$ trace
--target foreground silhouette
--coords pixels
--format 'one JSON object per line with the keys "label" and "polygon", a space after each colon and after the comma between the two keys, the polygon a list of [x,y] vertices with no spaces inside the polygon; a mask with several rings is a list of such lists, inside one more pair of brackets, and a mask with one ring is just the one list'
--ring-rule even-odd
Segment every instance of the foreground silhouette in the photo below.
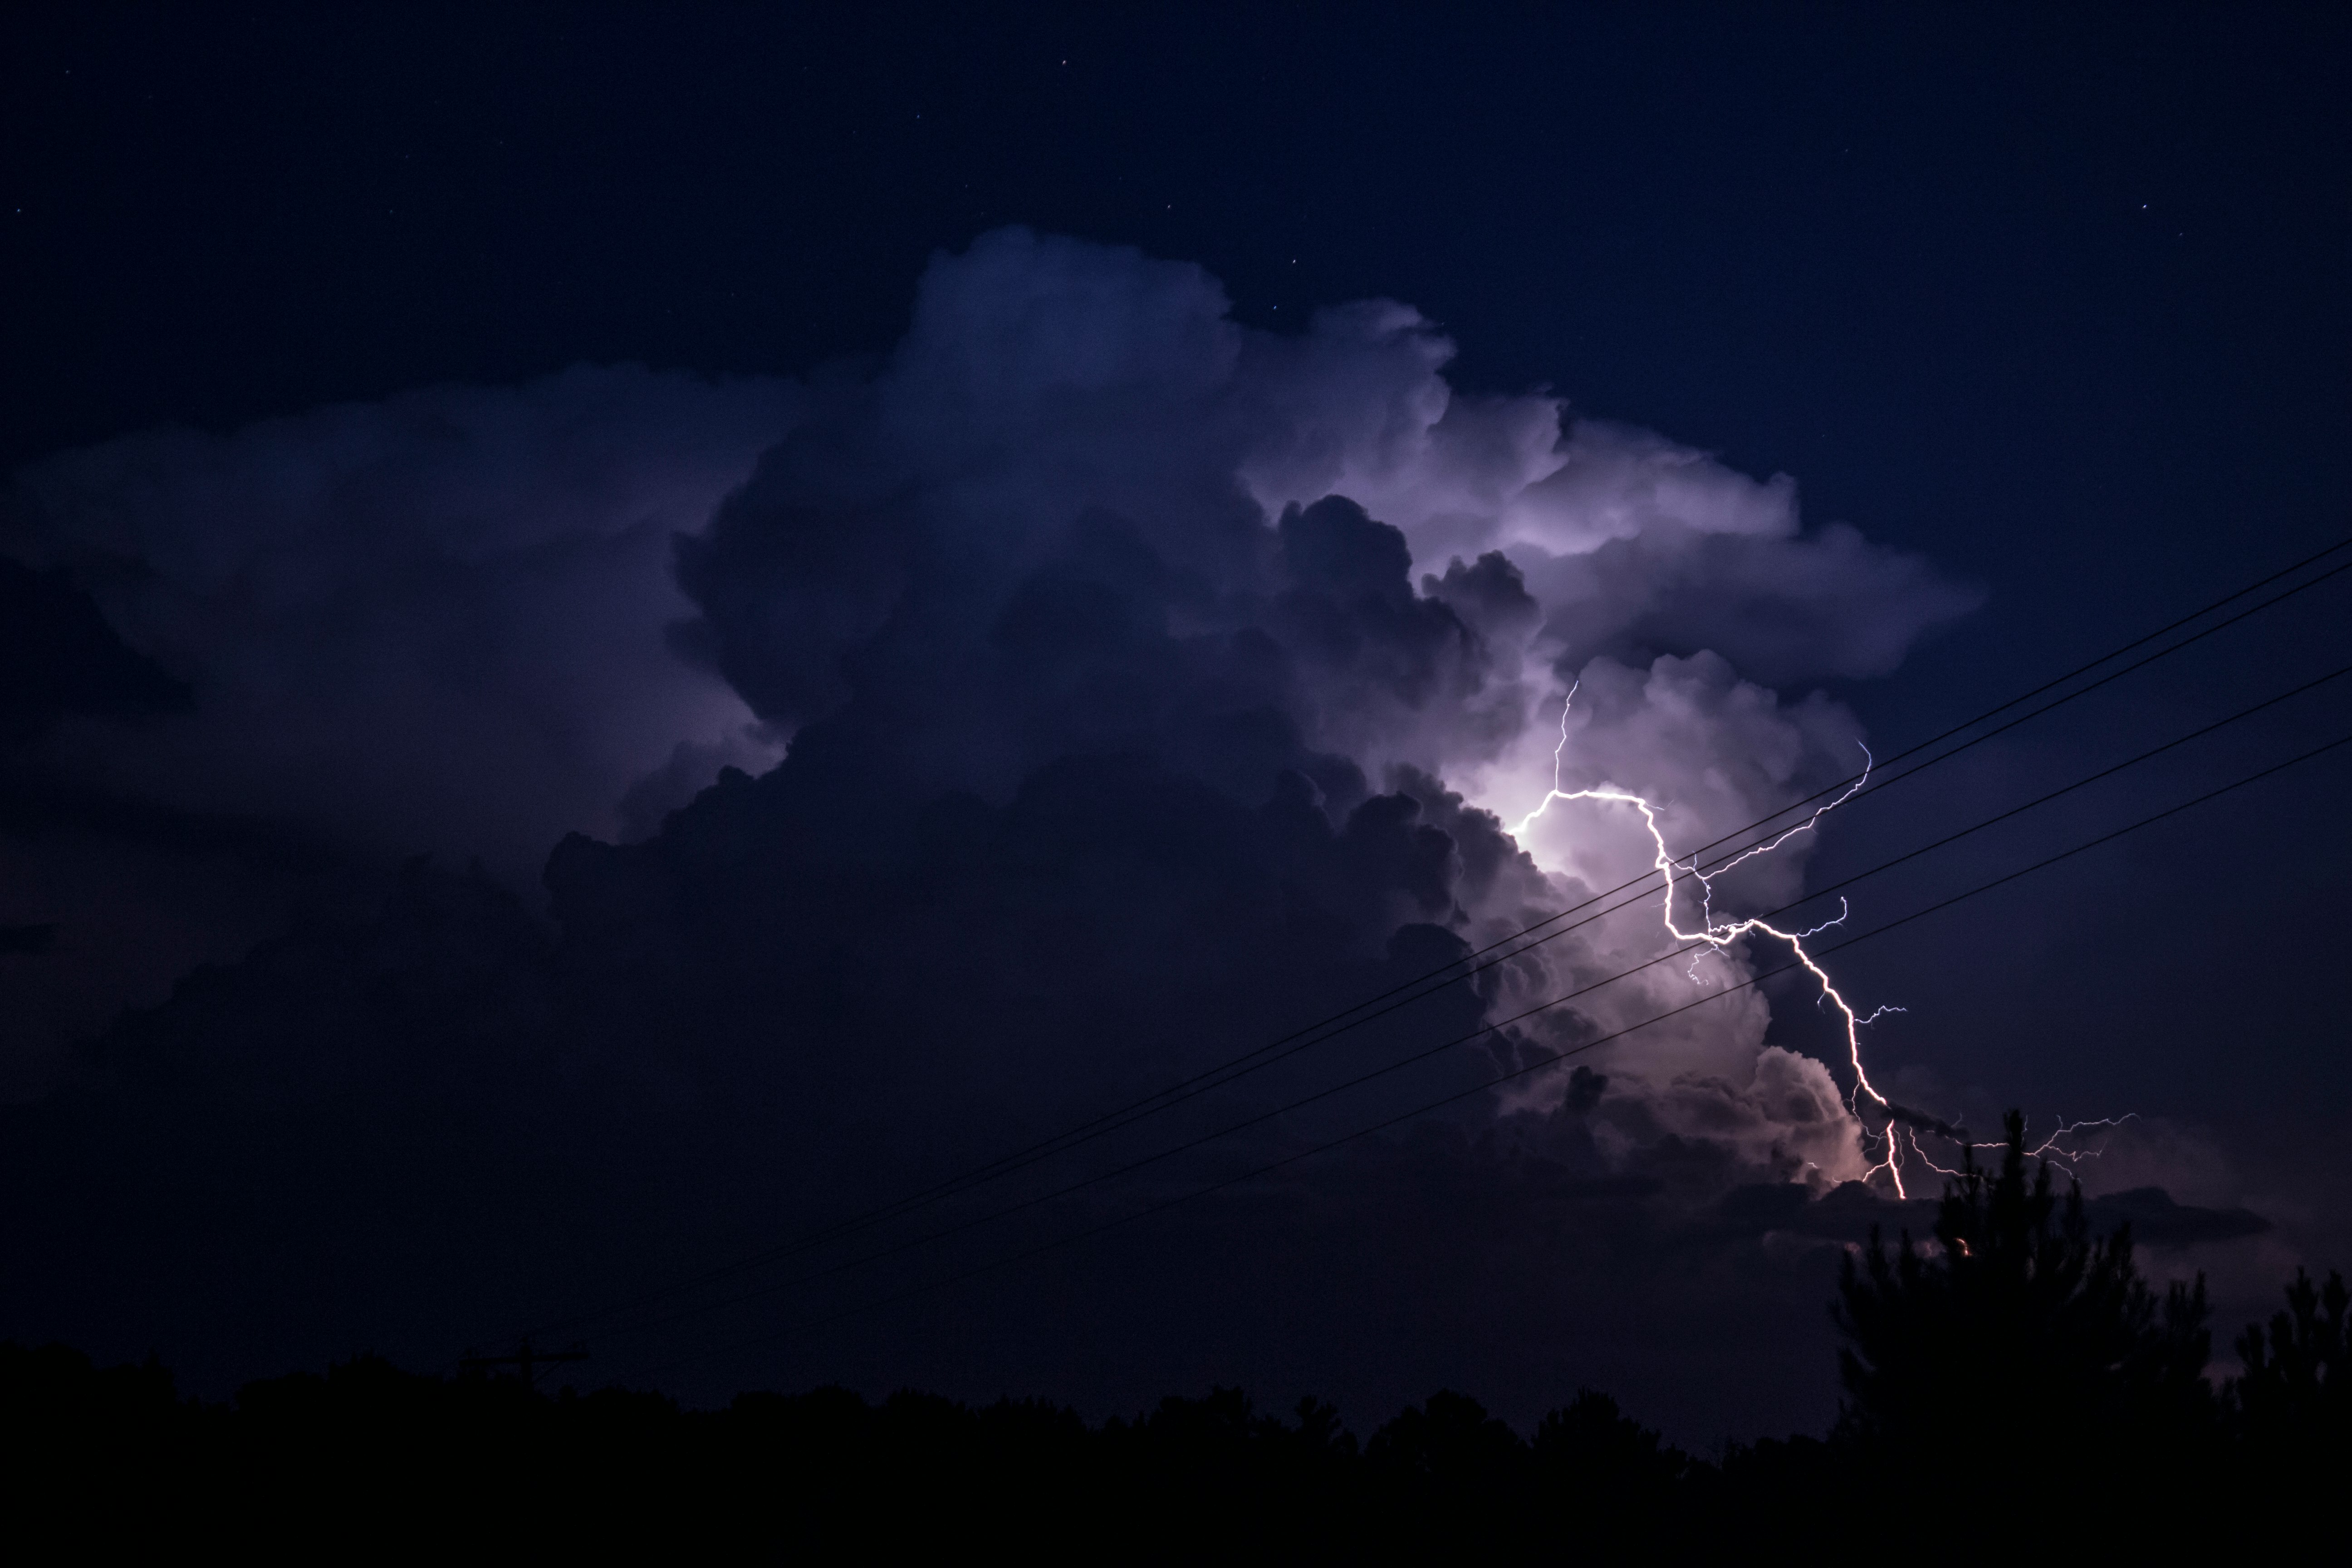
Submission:
{"label": "foreground silhouette", "polygon": [[2211,1352],[2204,1280],[2173,1285],[2159,1298],[2138,1274],[2127,1224],[2103,1238],[2091,1235],[2079,1186],[2057,1198],[2047,1163],[2028,1171],[2021,1115],[2010,1114],[2000,1171],[1988,1173],[1967,1151],[1961,1173],[1946,1189],[1930,1247],[1915,1247],[1907,1234],[1891,1256],[1876,1230],[1861,1258],[1847,1255],[1833,1314],[1845,1342],[1838,1355],[1845,1401],[1833,1439],[1865,1516],[1885,1524],[1936,1519],[1940,1540],[1961,1550],[1991,1545],[2029,1521],[2043,1537],[2077,1535],[2076,1517],[2122,1502],[2165,1507],[2176,1525],[2185,1499],[2200,1495],[2220,1459],[2218,1402],[2203,1373]]}
{"label": "foreground silhouette", "polygon": [[724,1411],[688,1412],[659,1394],[614,1390],[546,1395],[513,1377],[415,1375],[372,1356],[247,1385],[226,1405],[184,1400],[158,1364],[100,1369],[70,1349],[0,1345],[0,1440],[23,1539],[56,1539],[84,1553],[126,1544],[207,1541],[320,1557],[449,1545],[866,1556],[982,1548],[1035,1558],[1663,1562],[1871,1552],[1913,1561],[1974,1561],[1994,1547],[2183,1547],[2223,1522],[2238,1544],[2321,1527],[2352,1447],[2352,1394],[2343,1378],[2348,1292],[2298,1274],[2281,1312],[2236,1341],[2243,1373],[2213,1387],[2202,1280],[2157,1295],[2138,1274],[2127,1229],[2093,1237],[2078,1190],[2059,1198],[2012,1115],[1999,1171],[1968,1165],[1947,1191],[1931,1242],[1872,1243],[1847,1263],[1832,1313],[1842,1332],[1843,1414],[1830,1436],[1728,1446],[1715,1463],[1683,1454],[1589,1389],[1522,1436],[1465,1394],[1440,1391],[1359,1441],[1318,1401],[1275,1417],[1228,1388],[1097,1426],[1045,1402],[1004,1400],[981,1409],[911,1392],[874,1404],[846,1390],[740,1394]]}

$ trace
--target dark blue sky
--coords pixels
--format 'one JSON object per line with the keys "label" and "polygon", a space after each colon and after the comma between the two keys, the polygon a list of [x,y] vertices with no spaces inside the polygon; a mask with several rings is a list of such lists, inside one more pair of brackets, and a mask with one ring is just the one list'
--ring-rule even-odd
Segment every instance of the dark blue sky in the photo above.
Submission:
{"label": "dark blue sky", "polygon": [[[929,258],[1009,222],[1199,262],[1225,281],[1240,321],[1277,330],[1322,305],[1372,295],[1411,301],[1458,342],[1457,387],[1559,391],[1577,411],[1651,426],[1755,475],[1795,475],[1809,524],[1845,520],[1987,590],[1986,606],[1885,679],[1834,686],[1888,746],[1916,739],[2351,531],[2352,23],[2326,6],[1476,8],[1346,6],[795,9],[740,7],[81,8],[13,18],[0,71],[0,358],[9,368],[0,469],[161,423],[214,429],[438,382],[513,383],[590,360],[713,373],[791,374],[893,344]],[[2344,1247],[2352,1166],[2336,1149],[2351,1103],[2336,889],[2352,866],[2340,805],[2352,774],[2341,753],[2246,798],[1854,959],[1863,986],[1913,1008],[1886,1049],[1955,1092],[2082,1115],[2139,1109],[2174,1119],[2226,1152],[2234,1188],[2311,1248]],[[2352,659],[2340,583],[1864,812],[1816,865],[1821,880]],[[2352,700],[2337,690],[2035,830],[2056,847],[2339,733]]]}
{"label": "dark blue sky", "polygon": [[579,7],[224,15],[124,8],[20,23],[10,65],[6,168],[12,410],[0,463],[170,420],[213,427],[440,380],[512,381],[585,360],[772,374],[891,343],[926,258],[1009,221],[1205,264],[1254,323],[1366,295],[1409,300],[1455,336],[1457,384],[1510,392],[1548,384],[1584,411],[1657,427],[1751,472],[1796,475],[1811,521],[1847,519],[1994,589],[1996,610],[1926,662],[1979,691],[2335,536],[2344,521],[2347,230],[2345,22],[2328,7],[2157,6],[1861,14],[1835,7],[1510,7],[1441,22],[1410,6],[968,11]]}

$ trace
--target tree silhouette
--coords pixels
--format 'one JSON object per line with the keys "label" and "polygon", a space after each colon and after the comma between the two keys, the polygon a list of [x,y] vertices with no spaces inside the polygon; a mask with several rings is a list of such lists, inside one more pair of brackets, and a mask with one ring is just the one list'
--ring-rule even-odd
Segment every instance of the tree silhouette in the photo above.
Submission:
{"label": "tree silhouette", "polygon": [[1473,1397],[1442,1389],[1418,1405],[1410,1405],[1374,1433],[1363,1450],[1366,1475],[1392,1546],[1406,1555],[1458,1556],[1507,1552],[1517,1534],[1517,1500],[1524,1494],[1529,1461],[1529,1446]]}
{"label": "tree silhouette", "polygon": [[1570,1534],[1586,1553],[1617,1561],[1655,1559],[1682,1542],[1661,1532],[1661,1522],[1673,1519],[1677,1494],[1693,1467],[1688,1456],[1664,1443],[1661,1435],[1625,1415],[1613,1397],[1582,1387],[1571,1402],[1545,1415],[1538,1425],[1531,1447],[1536,1474],[1538,1506],[1560,1521],[1563,1534]]}
{"label": "tree silhouette", "polygon": [[2286,1308],[2273,1316],[2269,1325],[2250,1324],[2235,1342],[2243,1369],[2226,1389],[2248,1473],[2270,1489],[2305,1497],[2332,1494],[2314,1484],[2341,1475],[2346,1458],[2352,1456],[2352,1373],[2347,1373],[2347,1309],[2352,1300],[2341,1274],[2331,1271],[2322,1289],[2300,1268],[2286,1291]]}
{"label": "tree silhouette", "polygon": [[2013,1503],[2054,1507],[2089,1493],[2145,1495],[2207,1455],[2216,1430],[2214,1399],[2201,1374],[2211,1348],[2203,1278],[2158,1295],[2138,1274],[2127,1225],[2103,1238],[2091,1236],[2078,1184],[2058,1199],[2047,1162],[2029,1162],[2021,1113],[2010,1113],[2000,1173],[1989,1173],[1969,1154],[1941,1201],[1933,1247],[1915,1247],[1907,1233],[1891,1255],[1876,1230],[1860,1259],[1846,1258],[1832,1316],[1845,1341],[1838,1358],[1845,1397],[1836,1435],[1880,1507],[1950,1514],[1956,1489],[1995,1488]]}
{"label": "tree silhouette", "polygon": [[2012,1113],[1998,1172],[1965,1162],[1941,1200],[1931,1242],[1872,1240],[1846,1260],[1834,1305],[1845,1399],[1833,1434],[1726,1444],[1715,1464],[1683,1454],[1590,1388],[1541,1418],[1528,1441],[1468,1395],[1442,1390],[1383,1425],[1360,1447],[1330,1405],[1304,1399],[1286,1419],[1227,1387],[1097,1425],[1048,1400],[1001,1398],[986,1407],[906,1390],[876,1404],[850,1388],[741,1394],[721,1410],[690,1410],[647,1390],[541,1391],[516,1377],[413,1373],[373,1355],[246,1384],[230,1405],[182,1398],[161,1364],[100,1368],[70,1349],[0,1343],[0,1448],[33,1529],[63,1521],[98,1547],[232,1537],[278,1555],[414,1555],[460,1538],[484,1551],[749,1556],[839,1555],[844,1539],[879,1557],[1017,1551],[1027,1561],[1772,1562],[1840,1549],[1937,1563],[2063,1548],[2182,1547],[2225,1520],[2233,1557],[2325,1539],[2352,1437],[2352,1289],[2298,1272],[2282,1310],[2236,1341],[2243,1369],[2217,1401],[2203,1374],[2210,1345],[2203,1280],[2158,1292],[2138,1273],[2128,1231],[2094,1237],[2078,1189],[2060,1198]]}

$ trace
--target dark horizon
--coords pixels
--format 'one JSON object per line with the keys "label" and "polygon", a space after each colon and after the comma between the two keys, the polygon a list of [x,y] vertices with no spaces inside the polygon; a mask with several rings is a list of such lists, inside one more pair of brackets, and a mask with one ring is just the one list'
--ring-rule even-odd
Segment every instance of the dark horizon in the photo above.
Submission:
{"label": "dark horizon", "polygon": [[159,1363],[100,1369],[69,1349],[0,1343],[0,1425],[21,1439],[48,1506],[79,1508],[85,1538],[125,1542],[227,1526],[247,1538],[395,1542],[528,1536],[540,1546],[658,1541],[665,1548],[958,1545],[1017,1540],[1029,1556],[1367,1561],[1451,1554],[1535,1563],[1602,1554],[1652,1561],[1716,1560],[1728,1551],[1785,1552],[1818,1540],[1824,1516],[1878,1536],[1914,1533],[1931,1560],[1970,1561],[2023,1534],[2039,1547],[2150,1547],[2228,1535],[2243,1544],[2305,1542],[2324,1521],[2352,1423],[2344,1391],[2347,1287],[2297,1272],[2280,1311],[2233,1338],[2240,1370],[2215,1387],[2203,1374],[2215,1352],[2204,1281],[2152,1289],[2137,1270],[2128,1230],[2095,1228],[2076,1189],[2061,1197],[2012,1113],[1993,1162],[1965,1159],[1921,1244],[1874,1236],[1838,1277],[1840,1417],[1825,1439],[1801,1434],[1685,1453],[1589,1386],[1520,1433],[1459,1390],[1433,1391],[1359,1438],[1332,1405],[1308,1396],[1282,1413],[1225,1385],[1097,1422],[1034,1396],[975,1405],[903,1388],[875,1403],[836,1385],[790,1395],[753,1391],[699,1413],[654,1391],[538,1387],[539,1376],[585,1359],[581,1350],[467,1357],[454,1377],[413,1373],[372,1355],[242,1386],[226,1405],[182,1398]]}

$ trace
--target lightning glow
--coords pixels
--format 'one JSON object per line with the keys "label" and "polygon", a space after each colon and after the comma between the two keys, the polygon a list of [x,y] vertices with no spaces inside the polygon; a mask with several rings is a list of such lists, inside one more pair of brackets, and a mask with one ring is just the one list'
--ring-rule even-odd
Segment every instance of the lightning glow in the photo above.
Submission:
{"label": "lightning glow", "polygon": [[[1743,938],[1759,934],[1783,942],[1821,987],[1821,1000],[1834,1005],[1842,1018],[1855,1084],[1848,1095],[1848,1107],[1861,1121],[1861,1097],[1867,1096],[1886,1117],[1884,1157],[1869,1167],[1863,1179],[1885,1171],[1899,1197],[1907,1197],[1895,1126],[1900,1113],[1871,1080],[1863,1058],[1859,1031],[1889,1009],[1861,1016],[1805,945],[1807,939],[1844,920],[1846,912],[1809,931],[1785,931],[1758,918],[1718,920],[1712,911],[1713,880],[1747,861],[1775,851],[1797,834],[1812,831],[1823,817],[1865,786],[1873,764],[1866,746],[1864,771],[1843,791],[1798,824],[1725,861],[1712,871],[1700,871],[1696,856],[1679,865],[1669,852],[1653,805],[1643,796],[1610,787],[1567,791],[1561,787],[1561,769],[1569,734],[1569,719],[1580,680],[1563,700],[1559,742],[1555,748],[1552,786],[1543,800],[1513,827],[1514,837],[1523,837],[1554,804],[1590,801],[1632,805],[1640,813],[1654,846],[1653,865],[1661,877],[1664,895],[1660,915],[1665,931],[1678,942],[1701,944],[1704,952],[1725,952]],[[1685,873],[1699,885],[1702,920],[1694,930],[1677,924],[1675,909],[1676,882]]]}
{"label": "lightning glow", "polygon": [[[1512,827],[1513,836],[1522,839],[1554,804],[1591,801],[1631,805],[1640,813],[1654,845],[1653,865],[1664,887],[1661,917],[1664,930],[1677,942],[1696,944],[1688,976],[1699,984],[1698,963],[1710,953],[1723,954],[1743,938],[1760,935],[1782,942],[1821,988],[1817,1005],[1833,1005],[1841,1016],[1854,1082],[1846,1104],[1863,1128],[1865,1150],[1883,1138],[1884,1155],[1865,1170],[1863,1180],[1885,1171],[1899,1198],[1908,1198],[1901,1148],[1906,1141],[1917,1163],[1946,1176],[1958,1177],[1962,1171],[1938,1163],[1920,1142],[1920,1125],[1960,1149],[2001,1148],[2000,1142],[1972,1142],[1965,1131],[1893,1103],[1872,1081],[1864,1060],[1860,1030],[1900,1007],[1882,1006],[1862,1016],[1805,945],[1808,940],[1842,924],[1852,911],[1843,898],[1838,915],[1805,931],[1785,931],[1761,919],[1719,920],[1713,911],[1713,880],[1748,860],[1776,851],[1796,835],[1815,829],[1823,817],[1867,785],[1874,762],[1864,746],[1865,767],[1848,787],[1799,823],[1704,872],[1696,855],[1681,863],[1670,855],[1652,802],[1630,792],[1603,786],[1568,792],[1560,784],[1570,714],[1580,680],[1563,700],[1559,743],[1554,748],[1552,785],[1542,801]],[[2134,1115],[2073,1121],[2060,1118],[2055,1130],[2025,1152],[2079,1176],[2079,1163],[2105,1152],[2105,1141],[2085,1147],[2085,1136],[2116,1131]],[[1695,930],[1677,923],[1675,909],[1676,883],[1685,876],[1697,884],[1701,919]],[[1862,1119],[1865,1096],[1884,1120],[1881,1131],[1873,1134]]]}

